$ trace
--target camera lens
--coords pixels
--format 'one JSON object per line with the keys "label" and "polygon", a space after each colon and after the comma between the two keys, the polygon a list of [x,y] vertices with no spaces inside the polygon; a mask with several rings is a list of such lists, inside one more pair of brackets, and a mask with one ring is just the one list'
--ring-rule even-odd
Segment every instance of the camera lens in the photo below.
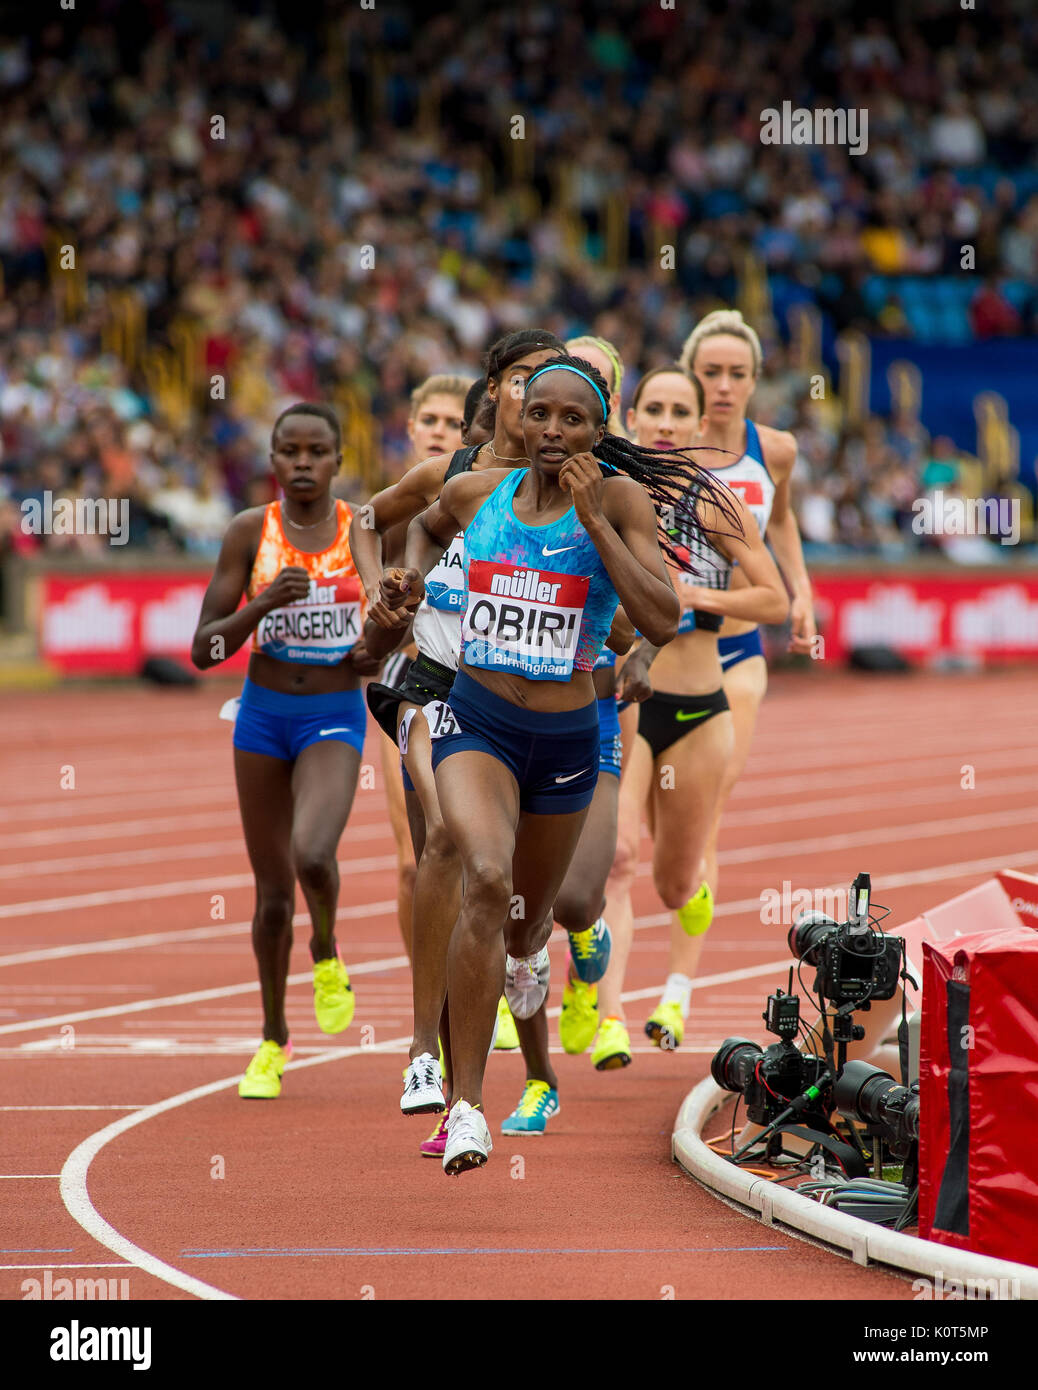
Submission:
{"label": "camera lens", "polygon": [[847,1062],[835,1085],[834,1096],[836,1107],[844,1114],[857,1117],[870,1124],[883,1124],[903,1129],[910,1138],[918,1138],[919,1114],[918,1096],[911,1093],[886,1072],[861,1060]]}
{"label": "camera lens", "polygon": [[711,1074],[716,1084],[729,1091],[743,1093],[747,1084],[752,1078],[757,1065],[764,1051],[757,1043],[741,1038],[730,1038],[725,1040],[711,1061]]}
{"label": "camera lens", "polygon": [[807,911],[797,915],[788,933],[787,940],[791,953],[797,958],[810,965],[817,966],[819,962],[819,948],[826,938],[835,930],[839,930],[839,924],[832,918],[818,911]]}

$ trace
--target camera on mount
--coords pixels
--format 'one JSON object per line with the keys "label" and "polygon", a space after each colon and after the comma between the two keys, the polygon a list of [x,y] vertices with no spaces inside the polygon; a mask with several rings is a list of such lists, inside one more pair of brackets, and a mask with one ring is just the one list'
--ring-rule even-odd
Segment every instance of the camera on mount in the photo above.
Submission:
{"label": "camera on mount", "polygon": [[792,1043],[800,1028],[799,1000],[796,995],[779,990],[768,998],[766,1011],[762,1016],[769,1032],[777,1034],[782,1040],[765,1048],[745,1038],[727,1038],[711,1061],[711,1074],[716,1084],[725,1089],[743,1095],[750,1121],[765,1126],[771,1125],[802,1094],[813,1092],[803,1113],[827,1124],[831,1101],[826,1083],[818,1084],[827,1073],[824,1059],[805,1055]]}
{"label": "camera on mount", "polygon": [[906,1176],[914,1169],[919,1123],[918,1088],[904,1087],[883,1071],[864,1062],[847,1062],[847,1044],[864,1038],[864,1029],[852,1022],[853,1011],[869,1009],[871,1001],[893,998],[903,971],[903,942],[876,929],[870,913],[871,882],[868,873],[859,873],[851,887],[848,921],[841,923],[820,912],[799,913],[788,934],[790,949],[797,960],[814,966],[821,1019],[821,1051],[801,1052],[793,1042],[800,1030],[800,1000],[792,992],[792,968],[788,994],[780,990],[768,997],[764,1019],[767,1029],[782,1040],[765,1048],[745,1038],[726,1038],[710,1063],[714,1083],[743,1097],[750,1122],[765,1127],[731,1156],[736,1162],[762,1140],[770,1158],[781,1151],[780,1135],[787,1132],[808,1138],[830,1151],[847,1174],[867,1172],[865,1151],[852,1128],[849,1145],[839,1140],[830,1120],[834,1109],[863,1124],[873,1140],[873,1162],[880,1171],[883,1147],[907,1155]]}
{"label": "camera on mount", "polygon": [[869,874],[861,873],[851,886],[849,920],[841,924],[821,912],[811,911],[798,914],[789,931],[787,939],[792,955],[817,970],[814,992],[838,1006],[851,1004],[866,1010],[871,999],[879,1001],[891,999],[898,987],[901,964],[901,942],[874,929],[869,918],[871,887]]}

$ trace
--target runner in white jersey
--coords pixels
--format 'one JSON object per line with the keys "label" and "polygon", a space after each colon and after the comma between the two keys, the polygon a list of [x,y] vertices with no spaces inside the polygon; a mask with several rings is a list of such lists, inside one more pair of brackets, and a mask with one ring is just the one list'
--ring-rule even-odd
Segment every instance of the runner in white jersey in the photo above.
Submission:
{"label": "runner in white jersey", "polygon": [[[439,374],[428,378],[411,392],[407,430],[411,446],[411,467],[427,458],[448,453],[461,446],[464,402],[468,384],[466,379],[455,375]],[[382,736],[378,740],[388,812],[397,855],[397,909],[399,930],[407,953],[411,955],[411,927],[416,866],[395,739]],[[394,653],[386,662],[382,678],[388,685],[396,685],[402,680],[409,664],[416,654],[414,645],[409,643]],[[407,525],[389,529],[383,540],[383,551],[387,563],[394,563],[402,554]]]}
{"label": "runner in white jersey", "polygon": [[[746,411],[759,375],[762,357],[758,335],[735,310],[720,310],[706,316],[686,339],[679,364],[699,381],[704,391],[704,426],[695,443],[727,450],[732,462],[718,461],[721,456],[703,451],[702,460],[742,497],[771,548],[791,595],[789,651],[815,656],[819,655],[810,581],[804,562],[799,531],[791,505],[790,484],[798,447],[792,434],[749,421]],[[767,670],[759,628],[753,622],[727,617],[720,632],[719,652],[734,731],[734,748],[727,763],[704,855],[700,887],[684,913],[700,949],[711,922],[718,883],[717,837],[724,806],[745,765],[761,701],[767,686]],[[673,981],[672,994],[689,986],[694,969],[687,969],[684,979]],[[745,581],[737,569],[731,583],[735,593]]]}

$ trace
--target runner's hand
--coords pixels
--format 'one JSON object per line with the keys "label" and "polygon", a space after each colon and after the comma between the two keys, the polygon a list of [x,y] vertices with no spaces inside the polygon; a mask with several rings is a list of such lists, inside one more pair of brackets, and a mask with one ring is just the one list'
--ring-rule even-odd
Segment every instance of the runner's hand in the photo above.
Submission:
{"label": "runner's hand", "polygon": [[383,628],[392,629],[404,627],[411,619],[413,606],[409,604],[406,612],[402,606],[403,600],[399,593],[399,578],[404,574],[403,570],[394,568],[384,570],[378,587],[369,592],[369,604],[366,616]]}
{"label": "runner's hand", "polygon": [[363,638],[360,638],[344,659],[344,663],[358,676],[365,677],[376,675],[381,668],[384,659],[373,657],[369,652]]}
{"label": "runner's hand", "polygon": [[601,502],[605,481],[597,460],[591,453],[585,452],[571,457],[564,462],[559,473],[559,485],[571,494],[578,519],[585,528],[601,521],[603,517]]}
{"label": "runner's hand", "polygon": [[793,598],[791,609],[791,635],[787,650],[800,654],[813,654],[815,641],[817,633],[812,600],[808,597]]}
{"label": "runner's hand", "polygon": [[651,662],[638,654],[637,649],[625,662],[618,675],[617,696],[618,700],[634,703],[640,703],[651,697],[654,692],[648,673]]}
{"label": "runner's hand", "polygon": [[[382,601],[395,617],[398,623],[408,620],[425,596],[424,579],[417,569],[409,569],[391,568],[384,570],[380,585]],[[399,609],[407,609],[407,613],[398,613]]]}
{"label": "runner's hand", "polygon": [[304,568],[297,566],[289,566],[282,569],[273,582],[256,599],[262,611],[267,614],[278,608],[289,605],[308,596],[310,584],[310,576]]}

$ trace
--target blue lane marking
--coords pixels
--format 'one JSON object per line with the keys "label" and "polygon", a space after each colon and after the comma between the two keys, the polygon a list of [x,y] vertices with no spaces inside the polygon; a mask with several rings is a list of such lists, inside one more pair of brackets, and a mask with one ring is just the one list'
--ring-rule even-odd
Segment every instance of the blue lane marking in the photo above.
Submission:
{"label": "blue lane marking", "polygon": [[186,1249],[180,1252],[182,1258],[300,1257],[307,1256],[377,1256],[524,1255],[585,1255],[691,1253],[753,1253],[786,1251],[787,1247],[661,1247],[639,1248],[526,1248],[454,1247],[420,1248],[395,1247],[383,1248],[316,1248],[282,1249],[251,1248],[218,1250]]}

